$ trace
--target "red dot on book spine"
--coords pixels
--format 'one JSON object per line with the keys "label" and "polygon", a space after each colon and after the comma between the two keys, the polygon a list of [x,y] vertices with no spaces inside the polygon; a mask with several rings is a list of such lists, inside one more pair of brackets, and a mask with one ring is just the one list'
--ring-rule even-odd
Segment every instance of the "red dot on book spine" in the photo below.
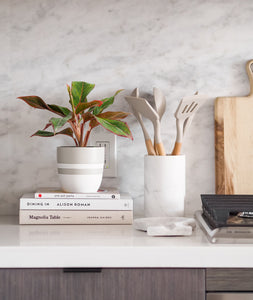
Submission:
{"label": "red dot on book spine", "polygon": [[38,197],[41,198],[43,196],[40,194],[38,194]]}

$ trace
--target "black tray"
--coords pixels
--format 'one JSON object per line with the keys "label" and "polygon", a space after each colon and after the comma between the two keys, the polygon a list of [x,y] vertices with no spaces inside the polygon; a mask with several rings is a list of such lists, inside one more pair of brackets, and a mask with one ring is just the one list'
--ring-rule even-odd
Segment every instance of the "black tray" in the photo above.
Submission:
{"label": "black tray", "polygon": [[253,195],[226,195],[206,194],[202,194],[201,197],[203,213],[203,217],[208,224],[212,229],[222,227],[234,226],[238,227],[253,227],[253,217],[240,217],[239,214],[245,212],[249,214],[252,212],[253,215]]}

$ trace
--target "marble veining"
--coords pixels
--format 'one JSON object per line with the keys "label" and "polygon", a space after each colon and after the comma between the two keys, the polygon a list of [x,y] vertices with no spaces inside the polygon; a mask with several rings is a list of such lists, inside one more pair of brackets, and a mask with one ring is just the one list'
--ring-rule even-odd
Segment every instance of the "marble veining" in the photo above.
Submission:
{"label": "marble veining", "polygon": [[[213,101],[216,96],[245,95],[249,90],[248,81],[244,67],[247,60],[252,59],[253,40],[252,33],[253,18],[252,20],[253,4],[251,0],[239,1],[216,0],[212,1],[198,0],[157,1],[145,0],[101,0],[97,1],[87,0],[54,0],[36,1],[0,0],[0,35],[1,41],[0,54],[0,93],[1,97],[0,132],[1,151],[0,214],[18,214],[18,196],[39,186],[59,185],[56,169],[56,147],[73,143],[66,137],[61,137],[44,139],[28,137],[37,130],[42,128],[48,119],[48,113],[43,111],[35,111],[16,99],[17,96],[34,94],[42,97],[49,103],[65,104],[67,100],[65,84],[75,80],[95,82],[97,86],[91,97],[97,98],[110,95],[119,88],[125,88],[124,93],[117,98],[114,109],[130,110],[124,99],[124,94],[129,94],[137,85],[149,99],[154,85],[158,87],[166,94],[167,108],[162,121],[162,137],[168,153],[172,150],[176,134],[175,120],[173,115],[181,97],[192,94],[198,91],[211,97],[198,112],[185,139],[183,151],[186,156],[186,211],[189,216],[200,207],[200,193],[214,193],[214,138]],[[120,189],[131,193],[135,201],[135,213],[141,215],[143,211],[144,177],[144,156],[146,152],[140,126],[132,115],[128,121],[134,136],[134,141],[118,138],[118,168]],[[152,126],[146,122],[149,132],[152,133]]]}

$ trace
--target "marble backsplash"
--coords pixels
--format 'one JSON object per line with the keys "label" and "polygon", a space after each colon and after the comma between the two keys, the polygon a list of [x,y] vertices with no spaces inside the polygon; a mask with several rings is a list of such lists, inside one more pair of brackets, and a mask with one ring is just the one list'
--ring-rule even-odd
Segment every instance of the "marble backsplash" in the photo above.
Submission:
{"label": "marble backsplash", "polygon": [[[82,80],[96,83],[96,88],[91,95],[95,99],[113,94],[117,89],[124,88],[124,93],[117,98],[113,109],[130,110],[123,96],[138,86],[142,94],[151,99],[152,90],[154,86],[158,87],[166,94],[167,108],[162,121],[162,137],[168,154],[172,149],[176,133],[174,113],[179,101],[182,97],[197,92],[208,95],[209,99],[199,111],[185,139],[183,151],[186,156],[186,211],[188,215],[200,208],[200,193],[214,193],[214,129],[213,110],[214,98],[218,96],[244,95],[249,92],[248,81],[245,70],[246,61],[253,58],[253,38],[252,34],[253,22],[253,2],[249,0],[216,0],[212,1],[196,0],[156,0],[123,1],[117,0],[46,0],[42,1],[22,0],[0,0],[0,35],[1,39],[0,56],[0,87],[1,95],[0,136],[1,148],[0,214],[18,214],[18,196],[42,186],[55,186],[59,184],[56,172],[56,146],[72,144],[67,137],[46,138],[28,137],[46,124],[49,116],[45,111],[35,111],[15,98],[22,95],[39,95],[48,103],[56,103],[64,106],[67,99],[66,84],[74,80]],[[141,128],[132,115],[128,121],[134,136],[134,142],[118,137],[118,182],[122,191],[129,191],[134,199],[135,212],[141,215],[143,211],[143,177],[144,156],[146,152]],[[152,125],[146,122],[149,132],[152,132]]]}

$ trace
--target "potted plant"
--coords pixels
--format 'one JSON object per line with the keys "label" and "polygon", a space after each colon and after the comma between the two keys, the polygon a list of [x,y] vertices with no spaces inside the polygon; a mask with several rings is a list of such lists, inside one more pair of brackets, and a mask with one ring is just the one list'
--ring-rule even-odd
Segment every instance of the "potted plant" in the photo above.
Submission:
{"label": "potted plant", "polygon": [[[116,135],[132,139],[132,135],[127,123],[120,121],[129,115],[129,113],[118,111],[105,111],[109,106],[113,104],[115,96],[123,90],[118,90],[113,96],[99,100],[87,101],[88,94],[94,89],[95,85],[86,82],[78,81],[72,81],[71,86],[67,85],[70,108],[65,107],[53,104],[48,104],[38,96],[25,96],[17,97],[34,108],[47,110],[57,115],[57,117],[52,117],[42,130],[37,131],[31,136],[50,137],[62,134],[67,135],[73,139],[75,146],[57,147],[57,158],[59,179],[63,190],[69,192],[96,192],[101,184],[104,162],[104,148],[98,147],[86,147],[92,130],[96,127],[100,125],[109,131]],[[50,127],[51,131],[48,130]]]}

